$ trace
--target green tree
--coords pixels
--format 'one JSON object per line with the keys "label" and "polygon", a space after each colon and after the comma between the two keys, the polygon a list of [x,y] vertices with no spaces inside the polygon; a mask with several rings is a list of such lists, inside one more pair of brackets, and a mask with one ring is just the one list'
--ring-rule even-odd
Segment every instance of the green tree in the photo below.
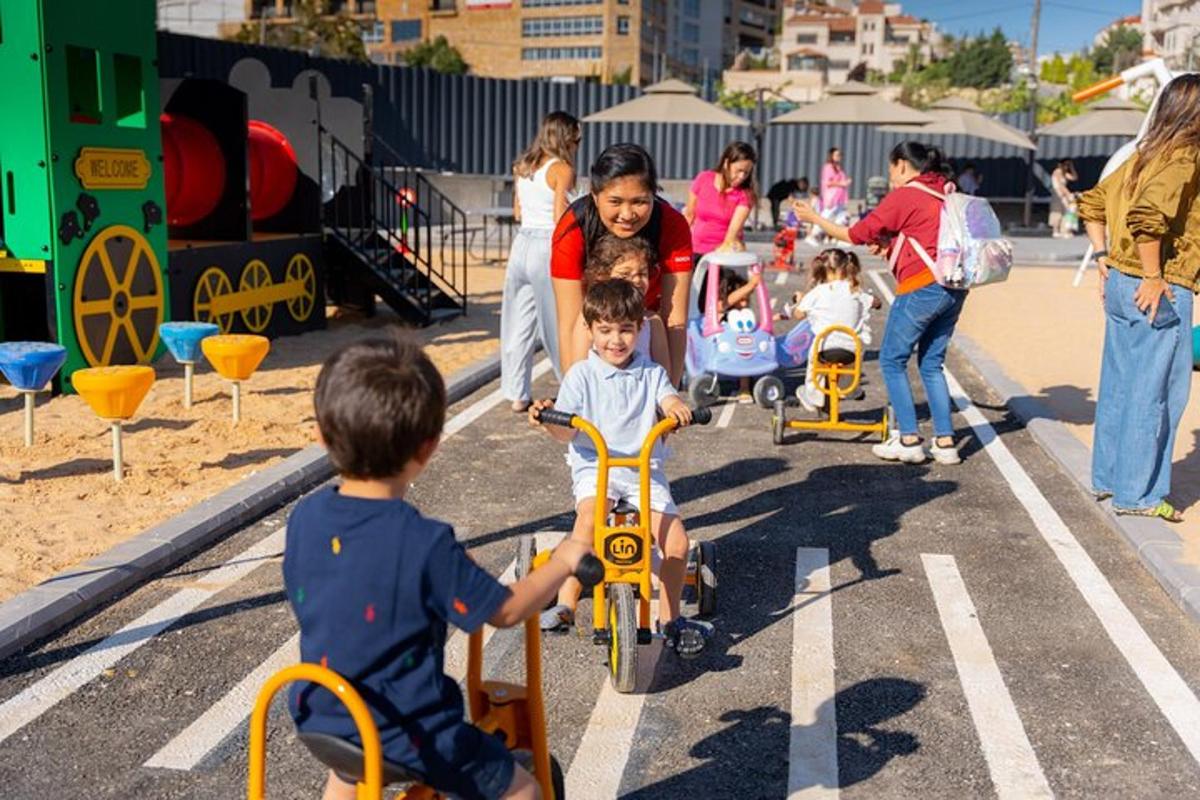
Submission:
{"label": "green tree", "polygon": [[1067,84],[1069,77],[1069,72],[1067,63],[1060,54],[1056,52],[1052,59],[1043,62],[1040,73],[1040,80],[1044,82],[1058,85]]}
{"label": "green tree", "polygon": [[1012,71],[1013,63],[1012,55],[1002,31],[997,27],[991,35],[978,37],[961,43],[949,60],[949,74],[952,85],[982,89],[998,87],[1008,82]]}
{"label": "green tree", "polygon": [[262,20],[244,23],[234,38],[238,41],[246,43],[259,43],[271,46],[304,51],[315,55],[364,61],[368,59],[363,40],[363,30],[361,24],[345,13],[330,14],[328,0],[294,0],[292,13],[295,21],[291,24],[266,24]]}
{"label": "green tree", "polygon": [[1102,75],[1110,75],[1132,66],[1139,60],[1142,49],[1142,33],[1134,28],[1122,25],[1109,31],[1103,43],[1092,50],[1091,57],[1097,72]]}
{"label": "green tree", "polygon": [[444,36],[439,35],[431,42],[424,42],[417,45],[405,52],[403,57],[409,66],[430,68],[436,71],[451,74],[465,74],[468,70],[468,66],[457,49],[450,45]]}
{"label": "green tree", "polygon": [[632,81],[632,64],[623,70],[614,73],[611,77],[611,84],[616,85],[630,85]]}

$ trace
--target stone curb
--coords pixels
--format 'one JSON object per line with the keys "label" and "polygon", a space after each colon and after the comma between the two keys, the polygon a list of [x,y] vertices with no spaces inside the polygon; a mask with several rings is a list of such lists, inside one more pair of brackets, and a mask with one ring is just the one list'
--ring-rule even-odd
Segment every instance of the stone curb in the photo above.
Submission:
{"label": "stone curb", "polygon": [[[1026,389],[1007,375],[996,361],[966,335],[956,332],[953,341],[955,347],[1019,418],[1044,450],[1072,477],[1081,491],[1091,500],[1090,485],[1091,453],[1087,447],[1053,416],[1053,411],[1032,397]],[[1096,512],[1125,539],[1171,599],[1196,621],[1200,623],[1200,568],[1183,560],[1183,540],[1166,522],[1149,518],[1117,516],[1107,504],[1093,503]]]}
{"label": "stone curb", "polygon": [[[249,477],[222,492],[71,569],[54,576],[0,605],[0,659],[6,658],[101,605],[112,600],[194,552],[213,543],[334,476],[324,448],[312,444],[284,460]],[[447,381],[448,400],[453,404],[499,377],[499,355],[485,358],[455,373]]]}

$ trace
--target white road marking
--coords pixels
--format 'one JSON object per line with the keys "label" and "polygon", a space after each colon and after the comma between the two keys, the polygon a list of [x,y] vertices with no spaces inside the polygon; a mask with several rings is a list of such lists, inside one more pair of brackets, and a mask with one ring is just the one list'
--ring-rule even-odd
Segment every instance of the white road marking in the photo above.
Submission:
{"label": "white road marking", "polygon": [[997,795],[1002,800],[1018,800],[1053,797],[994,657],[953,557],[946,555],[921,554],[922,560],[942,624]]}
{"label": "white road marking", "polygon": [[788,800],[833,800],[839,796],[835,670],[833,644],[830,573],[827,549],[799,547],[796,554],[795,587],[791,610],[793,621],[791,679],[791,718],[789,746]]}
{"label": "white road marking", "polygon": [[777,307],[778,298],[776,297],[771,297],[769,304],[771,309],[773,310]]}
{"label": "white road marking", "polygon": [[780,271],[774,281],[776,285],[784,285],[787,281],[788,273],[785,271]]}
{"label": "white road marking", "polygon": [[[498,404],[505,399],[501,390],[497,389],[474,403],[457,414],[444,425],[442,436],[443,442],[485,414]],[[532,379],[536,380],[552,369],[548,358],[543,358],[532,369]]]}
{"label": "white road marking", "polygon": [[[1056,511],[966,394],[961,385],[947,368],[945,375],[952,398],[984,449],[991,458],[1088,605],[1096,615],[1108,635],[1195,760],[1200,761],[1200,701],[1145,631]],[[869,272],[890,304],[895,297],[878,272]]]}
{"label": "white road marking", "polygon": [[284,544],[285,528],[280,528],[211,572],[204,577],[205,588],[188,588],[180,590],[119,630],[66,663],[0,705],[0,743],[128,655],[180,620],[215,595],[262,565],[265,560],[279,554]]}
{"label": "white road marking", "polygon": [[299,633],[296,633],[217,702],[145,762],[143,766],[179,770],[193,770],[206,756],[248,719],[258,693],[264,683],[272,674],[299,661]]}
{"label": "white road marking", "polygon": [[[201,585],[180,590],[119,630],[58,668],[0,705],[0,743],[101,674],[107,669],[151,640],[221,591],[236,583],[262,564],[263,560],[279,554],[284,544],[286,527],[282,527],[205,575]],[[484,414],[503,398],[498,389],[476,402],[447,422],[444,428],[443,440],[461,430]],[[550,370],[550,362],[543,358],[532,370],[535,379]]]}
{"label": "white road marking", "polygon": [[[662,639],[654,638],[650,645],[639,646],[636,683],[633,692],[626,694],[616,692],[609,677],[605,679],[565,780],[565,797],[604,798],[617,797],[648,689],[653,679],[662,651]],[[651,602],[651,620],[657,619],[657,599]]]}
{"label": "white road marking", "polygon": [[734,398],[725,403],[719,416],[715,426],[717,428],[727,428],[730,422],[738,403]]}

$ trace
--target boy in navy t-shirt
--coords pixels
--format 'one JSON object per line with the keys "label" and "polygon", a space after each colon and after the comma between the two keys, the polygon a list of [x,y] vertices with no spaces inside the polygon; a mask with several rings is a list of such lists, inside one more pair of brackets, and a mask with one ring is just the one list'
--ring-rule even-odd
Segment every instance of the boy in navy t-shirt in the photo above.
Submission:
{"label": "boy in navy t-shirt", "polygon": [[[417,345],[399,338],[364,340],[347,346],[327,359],[316,382],[315,399],[317,428],[342,481],[302,499],[289,518],[283,569],[286,592],[300,626],[302,661],[324,665],[350,681],[365,699],[378,726],[385,759],[419,775],[433,788],[464,798],[535,798],[540,794],[533,776],[516,764],[502,742],[464,721],[460,687],[442,671],[449,622],[469,633],[487,622],[498,627],[516,626],[547,603],[590,548],[566,539],[546,565],[507,588],[473,562],[449,525],[425,517],[403,497],[436,450],[443,425],[447,398],[441,375]],[[299,731],[334,735],[362,746],[349,713],[335,696],[314,684],[292,685],[288,705]],[[325,800],[354,799],[356,787],[331,771],[325,790]]]}

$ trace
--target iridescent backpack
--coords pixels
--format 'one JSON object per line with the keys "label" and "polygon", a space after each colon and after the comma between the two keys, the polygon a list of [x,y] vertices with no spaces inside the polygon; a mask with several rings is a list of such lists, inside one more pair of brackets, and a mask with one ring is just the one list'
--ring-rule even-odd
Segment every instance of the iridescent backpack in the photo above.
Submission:
{"label": "iridescent backpack", "polygon": [[942,201],[936,258],[931,256],[916,240],[901,233],[892,249],[890,263],[893,269],[901,248],[907,242],[927,266],[938,283],[948,288],[968,289],[1005,280],[1011,270],[1013,259],[1011,242],[1003,237],[999,220],[988,202],[977,196],[956,192],[953,183],[947,183],[945,195],[916,182],[911,182],[902,187],[920,190]]}

